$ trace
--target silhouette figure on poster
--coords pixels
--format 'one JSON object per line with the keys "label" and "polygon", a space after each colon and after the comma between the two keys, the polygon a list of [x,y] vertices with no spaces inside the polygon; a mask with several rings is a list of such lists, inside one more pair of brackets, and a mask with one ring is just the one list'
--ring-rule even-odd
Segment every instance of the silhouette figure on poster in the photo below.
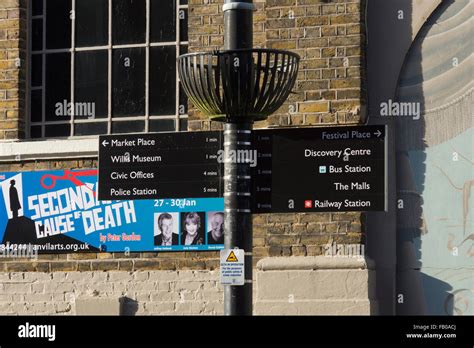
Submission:
{"label": "silhouette figure on poster", "polygon": [[15,186],[15,180],[11,180],[10,183],[11,185],[9,190],[10,204],[10,209],[12,213],[14,219],[18,218],[18,212],[21,208],[21,205],[19,199],[17,190]]}

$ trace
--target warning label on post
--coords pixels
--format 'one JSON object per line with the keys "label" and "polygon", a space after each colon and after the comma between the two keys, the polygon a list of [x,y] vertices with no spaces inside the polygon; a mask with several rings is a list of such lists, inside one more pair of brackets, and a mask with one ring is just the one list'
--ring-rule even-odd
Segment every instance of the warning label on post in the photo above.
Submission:
{"label": "warning label on post", "polygon": [[222,285],[244,285],[245,281],[245,277],[244,273],[245,263],[244,259],[245,251],[242,249],[234,249],[230,250],[220,250],[220,279]]}
{"label": "warning label on post", "polygon": [[236,256],[235,255],[234,251],[231,251],[229,254],[229,255],[226,260],[226,262],[238,262],[238,260]]}

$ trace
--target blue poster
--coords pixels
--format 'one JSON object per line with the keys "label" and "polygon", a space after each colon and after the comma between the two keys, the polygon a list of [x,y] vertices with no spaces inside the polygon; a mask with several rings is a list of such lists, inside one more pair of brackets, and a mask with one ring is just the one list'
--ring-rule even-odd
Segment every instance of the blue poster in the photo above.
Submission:
{"label": "blue poster", "polygon": [[88,170],[70,170],[0,173],[0,248],[24,245],[32,247],[39,253],[112,252],[180,251],[203,251],[223,249],[224,209],[224,198],[192,198],[114,201],[99,201],[97,195],[97,168]]}

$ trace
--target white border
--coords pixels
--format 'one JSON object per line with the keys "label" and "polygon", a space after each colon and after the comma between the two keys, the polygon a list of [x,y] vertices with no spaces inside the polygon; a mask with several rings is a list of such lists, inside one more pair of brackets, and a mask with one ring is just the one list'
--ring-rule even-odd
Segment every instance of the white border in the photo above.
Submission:
{"label": "white border", "polygon": [[40,139],[36,141],[32,141],[0,142],[0,163],[5,162],[18,162],[26,160],[60,159],[65,160],[73,158],[86,158],[98,156],[99,142],[99,137],[94,138],[78,139],[50,140],[46,140]]}

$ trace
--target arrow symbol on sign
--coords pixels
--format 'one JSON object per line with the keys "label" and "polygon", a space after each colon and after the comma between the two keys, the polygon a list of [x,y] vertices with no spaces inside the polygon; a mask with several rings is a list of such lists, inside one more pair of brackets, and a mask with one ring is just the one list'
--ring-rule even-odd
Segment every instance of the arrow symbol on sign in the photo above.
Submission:
{"label": "arrow symbol on sign", "polygon": [[383,133],[379,130],[377,130],[377,132],[373,133],[378,136],[376,137],[381,137],[379,136]]}
{"label": "arrow symbol on sign", "polygon": [[109,141],[108,143],[105,139],[102,143],[102,144],[105,148],[109,143]]}

